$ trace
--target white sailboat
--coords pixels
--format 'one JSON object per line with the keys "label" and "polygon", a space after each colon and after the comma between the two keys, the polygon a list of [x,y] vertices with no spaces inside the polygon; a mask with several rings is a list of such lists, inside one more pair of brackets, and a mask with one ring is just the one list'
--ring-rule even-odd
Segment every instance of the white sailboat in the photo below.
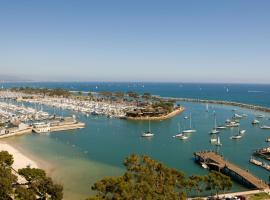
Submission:
{"label": "white sailboat", "polygon": [[209,104],[207,102],[206,107],[206,112],[209,112]]}
{"label": "white sailboat", "polygon": [[262,118],[266,117],[262,114],[258,114],[257,116],[256,114],[256,118]]}
{"label": "white sailboat", "polygon": [[260,121],[256,119],[255,118],[252,122],[252,125],[256,125],[260,123]]}
{"label": "white sailboat", "polygon": [[217,137],[217,143],[214,145],[218,146],[222,146],[222,144],[220,140],[220,137]]}
{"label": "white sailboat", "polygon": [[216,136],[215,134],[211,136],[210,141],[211,144],[216,144],[217,142],[217,134]]}
{"label": "white sailboat", "polygon": [[216,129],[223,130],[228,128],[225,126],[217,126]]}
{"label": "white sailboat", "polygon": [[221,132],[217,130],[217,123],[216,118],[216,114],[213,116],[215,116],[214,123],[214,127],[210,132],[210,134],[217,134]]}
{"label": "white sailboat", "polygon": [[151,132],[150,119],[149,121],[149,127],[148,131],[144,132],[142,135],[142,137],[152,137],[155,135]]}
{"label": "white sailboat", "polygon": [[270,129],[270,126],[265,125],[263,126],[259,127],[262,129]]}
{"label": "white sailboat", "polygon": [[178,134],[172,137],[177,138],[178,138],[182,140],[185,140],[189,138],[188,136],[183,133],[180,133],[180,128],[180,124],[178,124],[178,130],[179,134]]}
{"label": "white sailboat", "polygon": [[190,120],[190,129],[183,130],[182,134],[183,133],[193,133],[197,131],[194,129],[192,129],[192,116],[190,112],[190,118],[189,116]]}
{"label": "white sailboat", "polygon": [[187,140],[189,137],[183,133],[179,133],[181,134],[177,134],[175,137],[180,139],[183,140]]}
{"label": "white sailboat", "polygon": [[243,136],[239,134],[237,135],[231,136],[231,139],[241,139],[242,137]]}
{"label": "white sailboat", "polygon": [[246,133],[246,130],[241,130],[240,129],[239,134],[243,134],[242,135]]}
{"label": "white sailboat", "polygon": [[240,127],[238,127],[238,134],[231,136],[231,139],[241,139],[246,131],[247,130],[240,130]]}

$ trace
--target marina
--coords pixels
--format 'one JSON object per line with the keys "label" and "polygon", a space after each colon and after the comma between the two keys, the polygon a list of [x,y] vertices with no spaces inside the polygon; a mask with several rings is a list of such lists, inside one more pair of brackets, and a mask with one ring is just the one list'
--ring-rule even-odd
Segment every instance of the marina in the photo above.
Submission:
{"label": "marina", "polygon": [[270,161],[270,147],[264,147],[266,148],[262,148],[260,149],[255,151],[254,154],[254,155]]}
{"label": "marina", "polygon": [[251,158],[249,161],[249,162],[254,164],[255,165],[259,166],[269,171],[270,171],[270,165],[264,162],[256,160],[257,159]]}
{"label": "marina", "polygon": [[46,133],[58,131],[64,131],[84,128],[85,124],[77,121],[75,114],[71,117],[61,117],[54,114],[50,114],[44,111],[42,105],[38,104],[39,110],[36,103],[33,107],[23,105],[23,103],[20,105],[11,98],[15,98],[19,97],[16,94],[10,93],[8,95],[1,93],[0,99],[7,100],[0,102],[0,121],[1,125],[0,130],[0,138],[4,138],[16,136],[20,136],[25,134],[29,134],[33,132],[38,133]]}
{"label": "marina", "polygon": [[[89,98],[86,96],[76,96],[76,94],[70,95],[69,97],[59,96],[48,96],[37,93],[34,93],[36,89],[32,89],[33,93],[29,94],[15,89],[15,91],[9,90],[0,91],[0,99],[13,99],[19,102],[26,102],[31,103],[37,105],[44,105],[52,107],[57,108],[79,112],[85,114],[86,116],[93,115],[104,115],[108,117],[113,118],[112,117],[121,119],[136,120],[142,121],[143,120],[150,120],[155,121],[166,120],[180,114],[184,111],[183,107],[176,105],[170,101],[165,101],[161,99],[155,100],[143,100],[143,95],[139,103],[138,99],[135,100],[131,100],[131,94],[126,94],[126,98],[125,96],[113,100],[112,93],[110,92],[105,92],[98,94],[93,98]],[[112,95],[109,98],[108,95]],[[70,93],[72,92],[66,91]]]}

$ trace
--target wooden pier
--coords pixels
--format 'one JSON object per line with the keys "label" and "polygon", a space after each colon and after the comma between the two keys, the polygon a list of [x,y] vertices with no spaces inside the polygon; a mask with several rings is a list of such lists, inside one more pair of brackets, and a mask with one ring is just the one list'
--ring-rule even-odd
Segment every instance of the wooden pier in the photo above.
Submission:
{"label": "wooden pier", "polygon": [[222,156],[214,152],[210,151],[204,151],[202,152],[198,152],[194,153],[195,159],[195,161],[201,164],[201,163],[205,163],[209,168],[209,169],[218,171],[223,173],[229,176],[233,179],[236,180],[246,186],[250,188],[263,189],[269,189],[269,187],[267,183],[253,175],[249,172],[248,171],[243,169],[236,165],[231,163],[223,158]]}

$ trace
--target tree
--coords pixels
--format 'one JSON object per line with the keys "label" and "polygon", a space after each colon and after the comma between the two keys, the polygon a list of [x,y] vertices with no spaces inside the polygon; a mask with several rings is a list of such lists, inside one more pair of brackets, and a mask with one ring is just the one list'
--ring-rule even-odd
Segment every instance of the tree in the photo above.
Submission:
{"label": "tree", "polygon": [[211,191],[214,190],[216,194],[217,195],[218,195],[220,191],[230,190],[232,186],[232,182],[230,178],[228,176],[224,175],[221,173],[216,171],[212,171],[205,177],[206,189]]}
{"label": "tree", "polygon": [[88,93],[88,97],[92,98],[93,96],[92,92],[90,90]]}
{"label": "tree", "polygon": [[15,192],[16,199],[23,200],[36,200],[36,195],[34,191],[21,186],[17,186]]}
{"label": "tree", "polygon": [[172,200],[182,200],[186,199],[186,195],[184,191],[184,183],[185,178],[183,173],[171,168],[167,167],[161,163],[154,160],[147,156],[130,155],[124,162],[127,171],[125,172],[123,176],[117,177],[113,177],[105,178],[95,183],[92,189],[97,191],[97,196],[89,198],[89,200],[108,199],[154,199],[161,200],[165,199]]}
{"label": "tree", "polygon": [[137,99],[139,96],[139,94],[135,92],[131,91],[130,91],[126,93],[128,94],[128,96],[132,98]]}
{"label": "tree", "polygon": [[110,99],[112,96],[112,92],[108,91],[103,91],[98,93],[105,98]]}
{"label": "tree", "polygon": [[124,95],[124,93],[122,92],[115,92],[114,95],[118,98],[119,98],[123,99]]}
{"label": "tree", "polygon": [[186,183],[188,185],[186,185],[188,190],[191,191],[192,191],[192,190],[196,192],[199,197],[199,195],[202,191],[203,192],[205,185],[205,177],[203,176],[193,175],[189,177]]}
{"label": "tree", "polygon": [[37,180],[44,179],[46,176],[46,174],[44,170],[40,169],[27,167],[28,168],[19,169],[18,172],[21,176],[22,175],[29,183],[33,182]]}
{"label": "tree", "polygon": [[152,99],[151,98],[151,93],[147,92],[145,92],[142,97],[143,98],[146,100]]}
{"label": "tree", "polygon": [[11,168],[9,167],[0,166],[0,200],[5,200],[10,199],[10,194],[12,194],[13,190],[12,186],[15,182],[16,184],[17,178],[16,176],[12,174]]}
{"label": "tree", "polygon": [[13,176],[11,166],[13,163],[13,156],[11,155],[6,151],[1,151],[0,154],[0,200],[6,200],[11,199],[9,195],[13,192],[12,187],[15,182],[16,184],[17,178],[14,174]]}
{"label": "tree", "polygon": [[0,165],[9,166],[9,167],[13,164],[14,160],[13,161],[13,156],[11,155],[6,151],[1,151],[0,154]]}
{"label": "tree", "polygon": [[13,196],[18,200],[29,200],[44,199],[48,199],[47,196],[51,200],[61,200],[63,197],[63,187],[60,185],[54,183],[50,177],[47,177],[45,171],[41,169],[31,168],[29,167],[18,170],[18,173],[26,179],[28,183],[23,186],[17,185],[17,177],[12,172],[11,166],[13,163],[13,156],[9,154],[9,153],[5,151],[1,151],[0,154],[0,200],[7,200],[14,199]]}
{"label": "tree", "polygon": [[18,171],[20,175],[22,175],[29,183],[29,188],[33,190],[36,194],[42,198],[44,198],[48,195],[50,195],[51,199],[52,200],[60,200],[63,198],[63,194],[62,192],[63,188],[61,185],[55,184],[54,184],[51,178],[46,176],[45,170],[33,168],[26,167],[28,168],[21,169]]}

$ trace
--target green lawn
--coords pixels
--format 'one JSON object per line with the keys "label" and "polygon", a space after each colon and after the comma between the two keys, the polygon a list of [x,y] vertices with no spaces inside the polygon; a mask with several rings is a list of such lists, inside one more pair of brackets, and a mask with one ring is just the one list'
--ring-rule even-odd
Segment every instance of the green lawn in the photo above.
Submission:
{"label": "green lawn", "polygon": [[265,193],[259,193],[257,194],[256,194],[248,196],[248,199],[251,200],[270,200],[270,195],[269,195]]}

